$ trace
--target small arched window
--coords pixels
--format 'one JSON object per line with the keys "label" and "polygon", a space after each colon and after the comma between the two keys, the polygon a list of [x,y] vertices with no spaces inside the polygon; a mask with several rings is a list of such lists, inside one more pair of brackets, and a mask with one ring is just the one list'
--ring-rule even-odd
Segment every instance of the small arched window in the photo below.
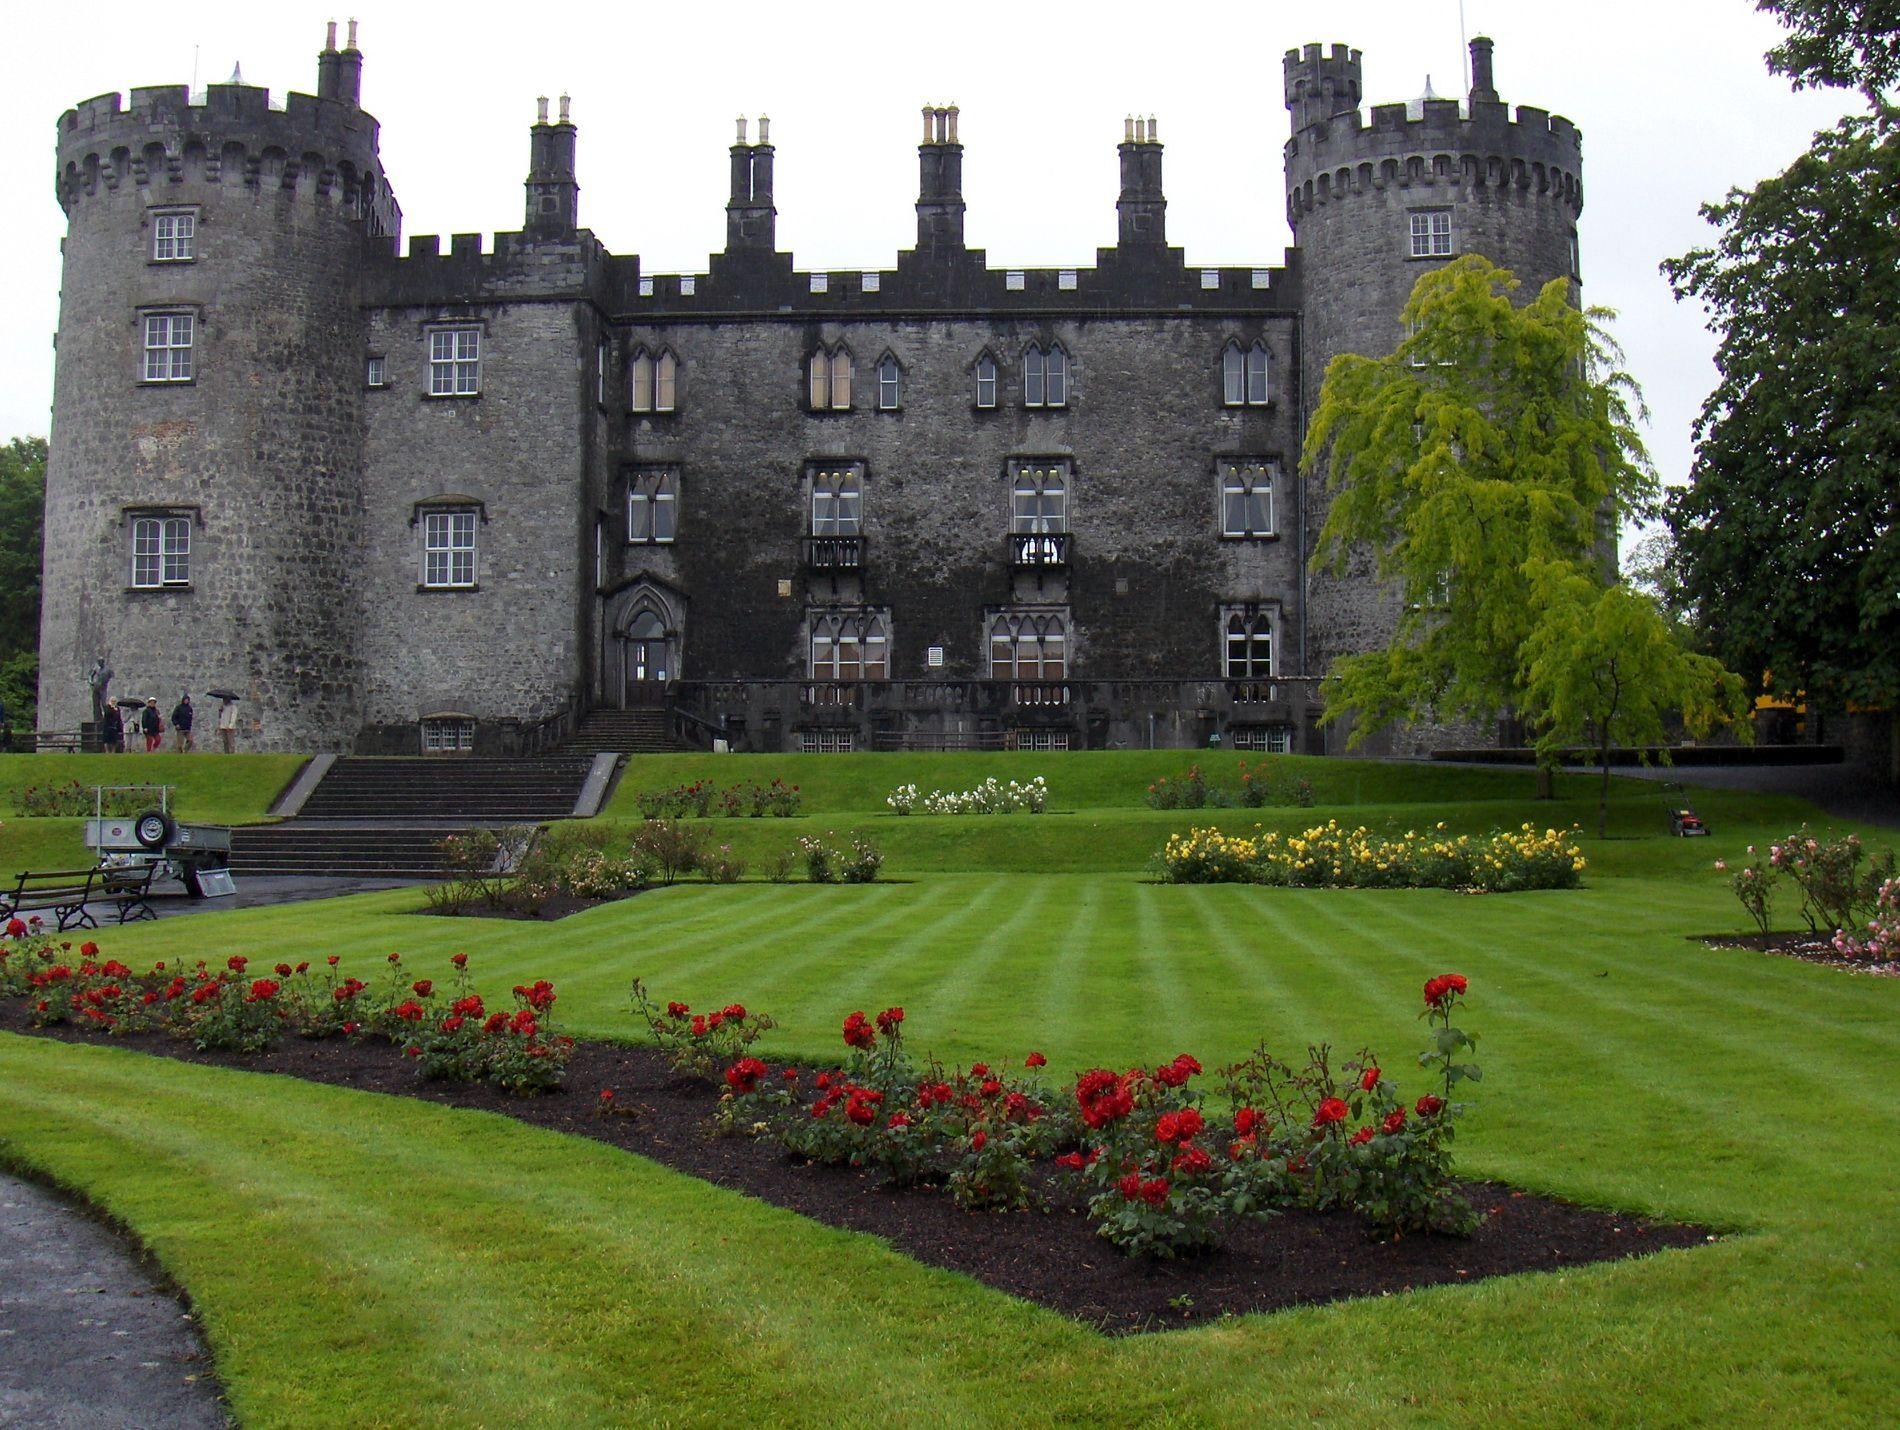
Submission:
{"label": "small arched window", "polygon": [[862,485],[858,468],[846,468],[814,471],[812,478],[811,536],[856,536],[861,533]]}
{"label": "small arched window", "polygon": [[629,365],[629,408],[635,412],[671,412],[676,410],[677,378],[677,360],[665,348],[653,353],[641,346],[635,350]]}
{"label": "small arched window", "polygon": [[650,468],[634,472],[628,479],[628,543],[633,544],[670,544],[675,540],[678,508],[678,473],[673,468]]}
{"label": "small arched window", "polygon": [[1012,490],[1012,532],[1016,534],[1059,534],[1067,532],[1066,475],[1062,466],[1026,463],[1017,468]]}
{"label": "small arched window", "polygon": [[1068,361],[1066,353],[1060,344],[1052,344],[1046,349],[1033,343],[1024,351],[1024,403],[1026,407],[1057,408],[1066,407],[1068,383]]}
{"label": "small arched window", "polygon": [[1003,612],[993,618],[990,628],[992,678],[1019,681],[1060,680],[1066,677],[1066,623],[1059,613]]}
{"label": "small arched window", "polygon": [[980,409],[995,409],[998,404],[999,368],[993,356],[985,352],[978,359],[974,369],[975,377],[975,406]]}
{"label": "small arched window", "polygon": [[884,680],[888,678],[888,633],[886,620],[880,612],[834,612],[815,616],[811,624],[810,674],[813,680],[830,681]]}
{"label": "small arched window", "polygon": [[1225,653],[1224,662],[1227,677],[1231,679],[1263,679],[1273,676],[1273,633],[1271,615],[1258,609],[1230,608],[1224,622]]}
{"label": "small arched window", "polygon": [[1266,406],[1270,399],[1270,354],[1264,342],[1258,341],[1245,349],[1236,341],[1230,341],[1222,353],[1223,404],[1229,406]]}
{"label": "small arched window", "polygon": [[880,361],[877,368],[878,400],[878,410],[891,411],[899,409],[901,405],[901,368],[896,357],[887,353]]}
{"label": "small arched window", "polygon": [[852,360],[848,349],[841,344],[833,348],[821,347],[813,352],[808,361],[808,408],[813,411],[842,411],[851,409]]}

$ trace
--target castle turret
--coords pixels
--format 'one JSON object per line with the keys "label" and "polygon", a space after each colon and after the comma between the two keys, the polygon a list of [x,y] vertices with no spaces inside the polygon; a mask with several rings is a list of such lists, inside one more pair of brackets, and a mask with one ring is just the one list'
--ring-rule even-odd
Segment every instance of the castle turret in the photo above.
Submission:
{"label": "castle turret", "polygon": [[[1581,139],[1575,125],[1542,109],[1520,105],[1513,116],[1494,88],[1492,41],[1481,38],[1471,42],[1472,87],[1466,102],[1432,97],[1360,110],[1359,52],[1311,45],[1284,56],[1285,94],[1294,132],[1284,151],[1287,203],[1303,284],[1302,373],[1309,401],[1316,401],[1328,362],[1339,353],[1387,354],[1404,338],[1401,313],[1419,276],[1461,254],[1479,253],[1518,276],[1526,299],[1553,277],[1577,278],[1576,227],[1582,206]],[[1388,642],[1399,610],[1396,597],[1371,579],[1369,568],[1356,568],[1341,580],[1315,574],[1309,587],[1309,667],[1322,674],[1335,654],[1379,648]],[[1315,480],[1308,492],[1309,541],[1325,518],[1324,483]]]}
{"label": "castle turret", "polygon": [[965,248],[964,225],[966,207],[961,191],[963,147],[957,136],[958,107],[924,107],[922,140],[919,147],[920,183],[917,205],[917,249],[920,254],[958,254]]}
{"label": "castle turret", "polygon": [[118,673],[115,690],[157,695],[166,710],[180,693],[225,685],[243,694],[247,748],[342,749],[361,723],[352,582],[359,557],[365,330],[356,292],[368,235],[395,233],[401,218],[381,169],[376,121],[358,107],[361,52],[335,51],[333,34],[319,60],[319,96],[292,94],[279,110],[262,87],[214,84],[196,101],[182,85],[102,95],[59,119],[56,194],[68,217],[47,492],[41,713],[48,726],[72,729],[91,716],[81,672],[103,654]]}
{"label": "castle turret", "polygon": [[1131,116],[1125,119],[1124,140],[1119,147],[1121,189],[1118,201],[1118,242],[1121,247],[1146,246],[1165,247],[1165,199],[1162,180],[1163,146],[1158,142],[1156,119]]}
{"label": "castle turret", "polygon": [[727,207],[727,251],[756,250],[771,253],[776,249],[775,224],[776,212],[773,196],[773,168],[774,150],[770,142],[769,117],[761,115],[758,121],[758,141],[750,144],[747,139],[747,120],[738,118],[736,140],[731,149],[731,194]]}
{"label": "castle turret", "polygon": [[576,127],[570,119],[570,97],[564,93],[560,96],[558,122],[549,123],[549,101],[545,96],[539,97],[537,119],[530,132],[532,161],[526,184],[525,228],[534,233],[572,235],[578,224],[578,185],[576,177]]}

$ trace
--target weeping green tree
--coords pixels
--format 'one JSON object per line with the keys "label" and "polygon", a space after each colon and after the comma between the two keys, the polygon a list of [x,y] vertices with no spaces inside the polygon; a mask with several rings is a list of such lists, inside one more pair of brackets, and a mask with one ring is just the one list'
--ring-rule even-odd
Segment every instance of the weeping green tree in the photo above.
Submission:
{"label": "weeping green tree", "polygon": [[1653,510],[1655,474],[1635,427],[1642,400],[1603,327],[1608,311],[1575,307],[1565,280],[1553,280],[1526,304],[1515,303],[1516,278],[1473,254],[1421,276],[1403,313],[1409,336],[1387,357],[1340,355],[1328,368],[1301,462],[1306,472],[1324,471],[1331,500],[1314,559],[1316,568],[1343,574],[1356,549],[1374,552],[1377,575],[1395,590],[1398,623],[1387,649],[1340,657],[1331,670],[1327,720],[1356,715],[1351,744],[1392,721],[1422,717],[1488,719],[1512,708],[1527,716],[1523,652],[1537,616],[1530,566],[1552,563],[1607,582],[1617,523]]}
{"label": "weeping green tree", "polygon": [[1700,739],[1719,726],[1742,722],[1750,706],[1742,681],[1713,658],[1688,651],[1653,597],[1622,584],[1604,585],[1565,562],[1532,561],[1523,569],[1535,615],[1522,651],[1521,697],[1538,722],[1537,748],[1541,759],[1554,763],[1565,749],[1583,743],[1596,752],[1600,771],[1598,835],[1606,835],[1611,757],[1617,746],[1647,746],[1666,742],[1678,717],[1685,732]]}

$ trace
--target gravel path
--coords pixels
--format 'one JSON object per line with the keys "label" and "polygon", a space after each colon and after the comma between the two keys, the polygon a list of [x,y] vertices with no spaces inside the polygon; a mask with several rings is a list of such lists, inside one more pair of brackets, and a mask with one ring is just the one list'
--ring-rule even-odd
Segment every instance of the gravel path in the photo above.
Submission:
{"label": "gravel path", "polygon": [[197,1325],[177,1298],[155,1280],[130,1245],[100,1222],[42,1187],[0,1173],[0,1426],[47,1427],[51,1430],[104,1430],[108,1427],[224,1427],[229,1424]]}

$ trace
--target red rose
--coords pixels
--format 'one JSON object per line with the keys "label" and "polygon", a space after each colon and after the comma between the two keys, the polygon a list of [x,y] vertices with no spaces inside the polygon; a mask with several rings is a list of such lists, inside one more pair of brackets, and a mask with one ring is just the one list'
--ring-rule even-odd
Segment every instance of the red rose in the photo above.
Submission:
{"label": "red rose", "polygon": [[483,1025],[483,1031],[488,1034],[496,1034],[506,1031],[509,1025],[509,1018],[507,1014],[498,1011],[488,1016]]}
{"label": "red rose", "polygon": [[1349,1115],[1350,1109],[1344,1101],[1336,1097],[1328,1097],[1319,1104],[1314,1116],[1313,1125],[1317,1128],[1340,1122]]}
{"label": "red rose", "polygon": [[1381,1130],[1387,1135],[1392,1135],[1402,1131],[1406,1120],[1406,1110],[1402,1107],[1398,1107],[1388,1114],[1383,1123]]}
{"label": "red rose", "polygon": [[1442,1099],[1432,1094],[1427,1094],[1420,1097],[1415,1104],[1415,1112],[1422,1117],[1431,1117],[1436,1115],[1442,1110],[1444,1103]]}
{"label": "red rose", "polygon": [[1424,995],[1426,1003],[1432,1007],[1442,1007],[1448,1002],[1451,996],[1464,994],[1468,986],[1467,979],[1461,974],[1447,974],[1435,977],[1425,984]]}
{"label": "red rose", "polygon": [[1079,1152],[1071,1152],[1055,1158],[1056,1165],[1077,1172],[1083,1170],[1086,1164],[1083,1155]]}
{"label": "red rose", "polygon": [[339,961],[339,956],[335,955],[329,955],[326,960],[327,964],[332,967],[338,966]]}
{"label": "red rose", "polygon": [[1158,1120],[1156,1126],[1156,1139],[1165,1144],[1185,1143],[1203,1130],[1204,1124],[1202,1116],[1198,1110],[1190,1108],[1163,1114]]}
{"label": "red rose", "polygon": [[227,961],[227,966],[232,972],[243,973],[249,961],[247,957],[242,955],[233,955]]}
{"label": "red rose", "polygon": [[424,1011],[420,1004],[412,1000],[407,1000],[393,1009],[393,1015],[400,1020],[413,1022],[420,1021],[424,1015]]}
{"label": "red rose", "polygon": [[1142,1180],[1138,1172],[1129,1172],[1119,1179],[1117,1183],[1117,1189],[1125,1200],[1133,1201],[1140,1198],[1142,1189]]}
{"label": "red rose", "polygon": [[667,1008],[668,1015],[672,1018],[678,1020],[685,1019],[691,1012],[688,1004],[682,1002],[674,1001],[668,1003]]}
{"label": "red rose", "polygon": [[869,1125],[875,1119],[875,1109],[872,1103],[858,1096],[854,1095],[846,1100],[846,1115],[849,1120],[858,1125]]}
{"label": "red rose", "polygon": [[706,1035],[709,1026],[706,1018],[701,1015],[696,1015],[692,1018],[690,1034],[695,1037],[702,1037]]}
{"label": "red rose", "polygon": [[1202,1065],[1195,1058],[1190,1055],[1183,1053],[1174,1058],[1172,1065],[1176,1068],[1184,1071],[1191,1075],[1200,1075],[1203,1070]]}
{"label": "red rose", "polygon": [[99,948],[96,942],[88,940],[82,943],[80,950],[82,956],[89,958],[96,958],[99,952]]}
{"label": "red rose", "polygon": [[274,998],[280,990],[280,984],[273,979],[258,979],[253,982],[247,999],[248,1002],[263,1002]]}
{"label": "red rose", "polygon": [[1381,1069],[1376,1066],[1371,1066],[1364,1070],[1360,1082],[1361,1090],[1370,1091],[1376,1088],[1381,1076]]}
{"label": "red rose", "polygon": [[1033,1069],[1045,1067],[1048,1059],[1040,1052],[1033,1051],[1025,1058],[1025,1067]]}
{"label": "red rose", "polygon": [[887,1037],[895,1036],[898,1028],[904,1020],[905,1015],[902,1007],[891,1007],[877,1015],[876,1021],[879,1031]]}
{"label": "red rose", "polygon": [[615,1094],[613,1090],[609,1088],[603,1088],[598,1096],[601,1103],[610,1103],[614,1100]]}
{"label": "red rose", "polygon": [[426,998],[432,993],[433,981],[425,978],[412,983],[412,988],[417,997]]}
{"label": "red rose", "polygon": [[396,952],[392,952],[387,957],[387,961],[392,964],[398,964],[401,958],[400,954]]}
{"label": "red rose", "polygon": [[891,1114],[887,1125],[892,1129],[903,1129],[912,1125],[912,1120],[907,1113],[900,1111]]}
{"label": "red rose", "polygon": [[767,1073],[768,1069],[762,1061],[753,1057],[745,1057],[734,1064],[725,1072],[725,1080],[735,1092],[746,1094],[755,1091],[759,1082]]}
{"label": "red rose", "polygon": [[442,1031],[452,1033],[459,1031],[465,1024],[466,1020],[464,1016],[459,1014],[453,1014],[443,1019],[440,1025]]}
{"label": "red rose", "polygon": [[1206,1173],[1212,1169],[1212,1159],[1204,1149],[1197,1145],[1188,1145],[1183,1147],[1171,1164],[1172,1170],[1178,1174],[1193,1175]]}
{"label": "red rose", "polygon": [[1235,1112],[1234,1129],[1237,1135],[1244,1137],[1257,1134],[1265,1124],[1264,1114],[1250,1107],[1242,1107]]}
{"label": "red rose", "polygon": [[466,952],[459,952],[452,955],[450,960],[453,966],[458,969],[464,969],[467,964],[469,956]]}
{"label": "red rose", "polygon": [[291,976],[293,971],[291,965],[286,962],[280,962],[275,965],[274,971],[281,978]]}
{"label": "red rose", "polygon": [[296,974],[301,975],[307,973],[310,966],[309,962],[307,961],[300,961],[296,966],[294,970]]}
{"label": "red rose", "polygon": [[1349,1144],[1354,1146],[1363,1145],[1371,1141],[1374,1135],[1373,1129],[1369,1127],[1361,1127],[1349,1139]]}
{"label": "red rose", "polygon": [[971,1065],[970,1072],[971,1077],[987,1077],[991,1071],[989,1067],[986,1063],[978,1062]]}
{"label": "red rose", "polygon": [[862,1011],[854,1011],[844,1022],[842,1030],[843,1039],[849,1047],[862,1049],[874,1047],[876,1035]]}
{"label": "red rose", "polygon": [[18,918],[11,918],[6,925],[6,933],[8,937],[17,938],[24,938],[27,933],[27,925]]}
{"label": "red rose", "polygon": [[466,1017],[482,1017],[484,1010],[483,1001],[479,995],[470,995],[455,1001],[451,1006],[451,1010],[454,1014]]}
{"label": "red rose", "polygon": [[979,1091],[986,1097],[994,1097],[1000,1094],[1002,1090],[1002,1084],[994,1078],[983,1080]]}
{"label": "red rose", "polygon": [[1158,1208],[1166,1202],[1170,1191],[1170,1185],[1165,1178],[1155,1178],[1142,1183],[1140,1189],[1141,1199],[1151,1207]]}
{"label": "red rose", "polygon": [[405,1055],[411,1058],[420,1058],[422,1051],[419,1046],[411,1045],[405,1049]]}
{"label": "red rose", "polygon": [[747,1015],[747,1011],[743,1005],[738,1003],[734,1003],[729,1005],[721,1011],[725,1019],[729,1021],[743,1021]]}
{"label": "red rose", "polygon": [[971,1146],[973,1151],[980,1153],[985,1149],[988,1140],[986,1130],[979,1129],[971,1136]]}

